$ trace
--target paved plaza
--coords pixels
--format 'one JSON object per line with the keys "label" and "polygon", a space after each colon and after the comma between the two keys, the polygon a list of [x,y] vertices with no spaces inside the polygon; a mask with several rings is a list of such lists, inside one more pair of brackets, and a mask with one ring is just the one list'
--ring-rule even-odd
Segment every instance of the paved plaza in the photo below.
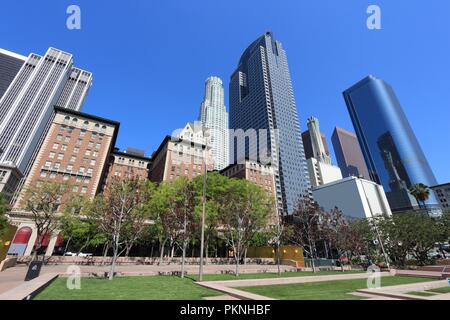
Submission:
{"label": "paved plaza", "polygon": [[[367,278],[367,273],[345,273],[341,274],[276,278],[215,281],[207,281],[195,284],[224,293],[224,295],[206,298],[210,300],[272,300],[271,298],[240,290],[239,287],[243,287],[306,283],[327,281],[360,279]],[[407,292],[420,291],[447,286],[447,280],[436,280],[444,274],[430,271],[412,271],[394,270],[390,272],[383,272],[380,276],[387,277],[397,275],[430,278],[430,282],[408,284],[385,287],[377,289],[362,289],[352,293],[370,300],[407,300],[411,299],[422,300],[450,300],[450,294],[443,294],[426,297],[413,296]],[[24,280],[27,268],[24,264],[0,272],[0,297],[4,294],[3,299],[8,295],[20,296],[20,293],[33,287],[33,282],[25,283]],[[157,275],[161,273],[168,274],[180,271],[181,265],[140,265],[116,266],[116,273],[121,276],[146,276]],[[33,281],[37,282],[52,279],[57,275],[62,276],[67,276],[67,269],[70,265],[48,265],[42,267],[41,276]],[[81,276],[104,276],[109,270],[109,266],[91,266],[79,265]],[[240,273],[277,272],[277,266],[267,265],[256,265],[249,264],[240,266]],[[205,274],[220,274],[234,271],[234,265],[205,265],[204,270]],[[199,266],[187,264],[186,269],[188,275],[197,275]],[[296,271],[294,267],[282,266],[282,272]]]}

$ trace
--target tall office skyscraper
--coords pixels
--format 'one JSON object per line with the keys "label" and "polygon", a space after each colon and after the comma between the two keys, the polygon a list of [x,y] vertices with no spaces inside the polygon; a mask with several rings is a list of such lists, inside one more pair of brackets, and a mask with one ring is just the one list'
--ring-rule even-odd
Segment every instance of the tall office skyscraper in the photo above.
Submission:
{"label": "tall office skyscraper", "polygon": [[310,117],[307,123],[313,157],[319,161],[324,163],[331,164],[331,159],[328,151],[326,147],[326,140],[324,143],[323,135],[320,131],[319,123],[318,119],[314,117]]}
{"label": "tall office skyscraper", "polygon": [[314,117],[310,117],[307,122],[308,130],[302,134],[303,143],[305,147],[305,153],[308,147],[311,156],[306,157],[311,186],[314,188],[332,182],[342,179],[341,171],[339,167],[332,165],[331,159],[327,146],[325,136],[320,131],[319,120]]}
{"label": "tall office skyscraper", "polygon": [[332,137],[332,143],[337,161],[342,173],[343,177],[349,177],[353,176],[358,177],[362,177],[365,179],[370,180],[370,176],[357,138],[355,134],[339,127],[335,127]]}
{"label": "tall office skyscraper", "polygon": [[[71,54],[50,47],[45,55],[30,54],[3,96],[0,100],[0,158],[1,174],[6,178],[1,181],[0,187],[7,186],[6,190],[10,191],[14,190],[14,185],[18,184],[17,180],[21,174],[25,174],[32,162],[42,137],[49,125],[53,111],[55,105],[79,111],[92,81],[92,74],[73,67],[73,59]],[[11,171],[16,173],[13,178],[8,176]]]}
{"label": "tall office skyscraper", "polygon": [[0,48],[0,99],[6,91],[9,86],[12,82],[22,66],[26,60],[26,57],[6,50]]}
{"label": "tall office skyscraper", "polygon": [[[311,136],[309,130],[302,132],[302,140],[304,148],[305,158],[308,159],[314,157],[314,154],[312,145],[311,140]],[[325,149],[325,153],[329,156],[330,156],[329,149],[328,145],[326,141],[326,136],[322,133],[320,133],[323,145]]]}
{"label": "tall office skyscraper", "polygon": [[[256,137],[257,142],[253,144],[249,141],[255,136],[249,133],[244,141],[245,147],[245,157],[251,156],[256,149],[258,159],[253,160],[269,159],[274,168],[278,208],[281,214],[292,214],[300,195],[310,195],[310,183],[306,164],[297,111],[286,54],[281,43],[274,39],[272,32],[267,32],[256,40],[245,50],[240,59],[237,69],[231,76],[230,89],[230,129],[236,130],[241,129],[247,133],[253,130],[259,131]],[[233,161],[241,161],[240,156],[237,151],[239,143],[235,133],[230,140],[231,146],[230,150],[233,154]]]}
{"label": "tall office skyscraper", "polygon": [[[423,183],[429,186],[437,185],[435,177],[395,94],[391,86],[382,80],[372,76],[368,76],[347,90],[343,94],[372,180],[383,185],[392,210],[397,211],[407,210],[418,207],[418,202],[408,193],[408,188],[417,183]],[[427,202],[428,208],[438,207],[438,201],[432,192]]]}
{"label": "tall office skyscraper", "polygon": [[208,129],[209,138],[209,142],[211,145],[214,162],[214,168],[217,170],[221,170],[227,166],[229,162],[229,147],[228,124],[228,113],[227,113],[224,101],[224,91],[222,81],[220,78],[213,76],[207,79],[205,83],[205,93],[203,101],[201,104],[199,119],[204,127]]}

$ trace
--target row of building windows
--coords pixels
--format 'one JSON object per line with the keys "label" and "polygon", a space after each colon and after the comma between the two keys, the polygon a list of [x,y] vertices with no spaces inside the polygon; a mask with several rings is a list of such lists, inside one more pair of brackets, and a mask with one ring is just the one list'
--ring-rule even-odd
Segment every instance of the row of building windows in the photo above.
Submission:
{"label": "row of building windows", "polygon": [[[41,170],[40,175],[41,178],[45,178],[56,179],[56,178],[58,175],[58,173],[54,171],[51,171]],[[90,177],[80,176],[76,176],[75,179],[76,182],[79,183],[89,184],[91,182],[91,178]],[[63,174],[63,181],[67,181],[70,179],[71,175],[67,174]]]}
{"label": "row of building windows", "polygon": [[[52,147],[53,150],[58,150],[60,145],[60,144],[56,143],[54,143]],[[66,144],[61,144],[61,150],[64,151],[66,151],[68,147]],[[88,147],[90,148],[94,147],[94,142],[90,141],[89,140]],[[96,144],[95,145],[95,149],[98,150],[100,149],[101,145],[102,144],[98,143]],[[78,151],[75,153],[78,153],[79,149],[79,147],[75,147],[74,150],[76,149]],[[79,139],[77,142],[77,145],[80,145],[81,143],[82,142],[78,143]]]}
{"label": "row of building windows", "polygon": [[[78,118],[73,117],[72,119],[70,116],[66,116],[64,120],[64,123],[74,123],[74,124],[78,123]],[[101,130],[105,130],[108,128],[104,125],[100,125],[99,123],[95,123],[95,128],[97,128]],[[83,122],[83,126],[88,126],[90,122],[88,120],[84,120]]]}
{"label": "row of building windows", "polygon": [[[146,163],[145,161],[139,160],[137,162],[139,167],[145,167]],[[122,164],[125,164],[126,160],[125,162],[126,158],[124,157],[118,157],[118,162]],[[135,165],[135,159],[128,159],[128,164],[131,165]]]}
{"label": "row of building windows", "polygon": [[[51,152],[50,151],[49,156],[50,159],[54,159],[56,155],[57,160],[63,160],[65,156],[65,154],[63,153],[58,153],[57,157],[55,152]],[[94,158],[98,156],[98,152],[91,152],[91,150],[86,150],[85,152],[85,156],[90,156],[95,157]],[[96,160],[94,159],[83,158],[83,163],[90,162],[91,165],[95,165],[96,164]],[[69,160],[69,162],[74,163],[76,160],[78,158],[74,155],[73,154]]]}
{"label": "row of building windows", "polygon": [[[52,165],[52,162],[50,161],[46,161],[44,165],[44,169],[49,170],[53,169],[54,170],[65,171],[69,173],[72,173],[73,169],[73,165],[67,165],[66,170],[63,170],[62,166],[61,168],[61,163],[57,162]],[[87,168],[87,171],[85,167],[80,167],[77,172],[79,173],[77,174],[84,174],[85,172],[89,175],[92,175],[93,173],[93,168]],[[42,172],[41,175],[42,177]]]}
{"label": "row of building windows", "polygon": [[[71,138],[70,134],[74,133],[75,127],[70,127],[63,125],[62,124],[59,128],[59,133],[57,137],[57,141],[58,140],[62,139],[62,135],[63,133],[67,133],[69,135],[65,137],[66,142],[68,142]],[[99,141],[103,139],[104,133],[91,132],[91,134],[90,138],[95,140],[98,136]],[[79,137],[85,137],[88,130],[82,129],[80,130],[79,131]]]}

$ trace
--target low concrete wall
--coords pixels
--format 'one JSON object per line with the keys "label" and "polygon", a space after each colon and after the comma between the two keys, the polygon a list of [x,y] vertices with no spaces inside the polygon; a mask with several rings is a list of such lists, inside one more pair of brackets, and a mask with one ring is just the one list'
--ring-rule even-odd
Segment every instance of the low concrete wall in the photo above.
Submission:
{"label": "low concrete wall", "polygon": [[[61,256],[44,257],[45,264],[54,265],[62,264],[81,265],[97,265],[110,264],[112,257],[107,257],[105,258],[101,256],[83,257]],[[120,257],[116,260],[118,265],[151,265],[158,264],[161,260],[158,258],[142,257]],[[244,262],[248,264],[269,265],[274,265],[276,264],[272,258],[247,258]],[[235,263],[234,258],[208,258],[208,264],[234,265]],[[162,260],[162,264],[181,264],[181,257],[174,258],[165,258]],[[200,261],[200,258],[186,258],[186,265],[198,265]],[[27,256],[19,256],[17,262],[20,263],[28,263],[31,261],[31,257]]]}
{"label": "low concrete wall", "polygon": [[7,269],[15,266],[17,262],[17,257],[7,257],[7,258],[3,260],[0,264],[0,272],[1,272]]}
{"label": "low concrete wall", "polygon": [[440,272],[450,272],[450,265],[436,265],[432,266],[428,266],[418,267],[417,270],[420,271]]}

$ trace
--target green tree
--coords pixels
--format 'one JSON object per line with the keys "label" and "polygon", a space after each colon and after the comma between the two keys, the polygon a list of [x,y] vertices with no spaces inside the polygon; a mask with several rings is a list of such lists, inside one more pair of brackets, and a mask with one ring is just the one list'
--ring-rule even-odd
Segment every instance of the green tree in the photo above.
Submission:
{"label": "green tree", "polygon": [[99,230],[95,224],[84,216],[82,214],[83,209],[88,201],[85,197],[77,196],[70,201],[66,206],[64,212],[59,221],[59,228],[66,241],[66,246],[64,252],[65,254],[69,245],[80,254],[86,247],[93,246],[97,246],[106,243],[106,236]]}
{"label": "green tree", "polygon": [[138,239],[145,228],[145,224],[150,221],[149,203],[153,195],[153,187],[151,182],[142,180],[134,176],[123,179],[114,178],[112,182],[106,189],[103,194],[97,196],[84,207],[83,212],[87,219],[106,236],[113,252],[109,275],[109,279],[113,280],[117,258],[129,248]]}
{"label": "green tree", "polygon": [[33,252],[33,260],[36,260],[39,251],[42,247],[43,241],[45,236],[52,236],[55,231],[58,227],[61,213],[61,207],[64,206],[67,201],[67,197],[65,195],[69,185],[58,183],[44,182],[29,187],[26,189],[21,206],[24,211],[31,213],[31,218],[36,228],[37,234],[37,240]]}
{"label": "green tree", "polygon": [[320,221],[323,216],[323,211],[316,202],[311,201],[307,196],[303,196],[298,199],[297,205],[292,215],[293,221],[288,227],[287,236],[290,242],[302,247],[304,251],[309,255],[311,259],[313,272],[316,272],[315,261],[314,261],[317,257],[316,242],[321,239],[320,226]]}
{"label": "green tree", "polygon": [[443,240],[443,235],[442,228],[436,220],[432,218],[426,213],[408,212],[409,213],[398,214],[394,215],[390,218],[385,219],[379,224],[383,233],[383,237],[391,259],[397,266],[405,266],[407,255],[411,254],[417,261],[421,265],[430,263],[430,259],[428,256],[429,251],[434,248],[435,244]]}
{"label": "green tree", "polygon": [[[219,213],[221,200],[221,196],[225,193],[230,183],[230,179],[216,172],[212,172],[207,174],[207,180],[205,214],[205,236],[204,241],[205,255],[205,263],[208,263],[208,256],[211,240],[218,236],[218,229],[220,220],[219,217]],[[196,198],[195,219],[200,225],[202,210],[203,184],[204,180],[204,176],[198,176],[193,179],[196,192]]]}
{"label": "green tree", "polygon": [[194,184],[186,178],[179,178],[174,181],[168,182],[163,182],[159,187],[153,199],[152,204],[153,209],[157,215],[157,223],[160,227],[162,234],[163,241],[161,243],[160,262],[162,262],[165,244],[169,240],[170,248],[170,255],[173,259],[176,245],[182,249],[182,267],[181,276],[184,277],[184,269],[187,246],[198,228],[198,224],[194,218],[195,206],[195,198],[196,194]]}
{"label": "green tree", "polygon": [[441,227],[442,233],[442,241],[440,244],[440,249],[442,253],[444,258],[446,258],[448,254],[449,253],[444,250],[444,243],[446,242],[448,243],[450,239],[450,211],[445,211],[439,219],[439,223]]}
{"label": "green tree", "polygon": [[430,194],[430,190],[429,187],[422,183],[418,183],[410,187],[409,190],[410,194],[415,198],[419,205],[419,208],[426,208],[426,202],[428,199]]}
{"label": "green tree", "polygon": [[4,235],[4,234],[7,230],[9,225],[8,222],[8,218],[7,220],[6,214],[9,210],[9,206],[4,197],[3,194],[0,194],[0,237]]}
{"label": "green tree", "polygon": [[243,257],[254,234],[267,226],[268,219],[270,214],[273,210],[273,201],[267,194],[265,190],[254,184],[245,180],[230,179],[218,202],[219,216],[221,228],[225,239],[233,251],[236,265],[235,274],[239,277],[239,268],[240,262]]}
{"label": "green tree", "polygon": [[447,212],[444,212],[441,218],[441,220],[443,227],[444,237],[447,242],[450,238],[450,211],[445,211]]}

